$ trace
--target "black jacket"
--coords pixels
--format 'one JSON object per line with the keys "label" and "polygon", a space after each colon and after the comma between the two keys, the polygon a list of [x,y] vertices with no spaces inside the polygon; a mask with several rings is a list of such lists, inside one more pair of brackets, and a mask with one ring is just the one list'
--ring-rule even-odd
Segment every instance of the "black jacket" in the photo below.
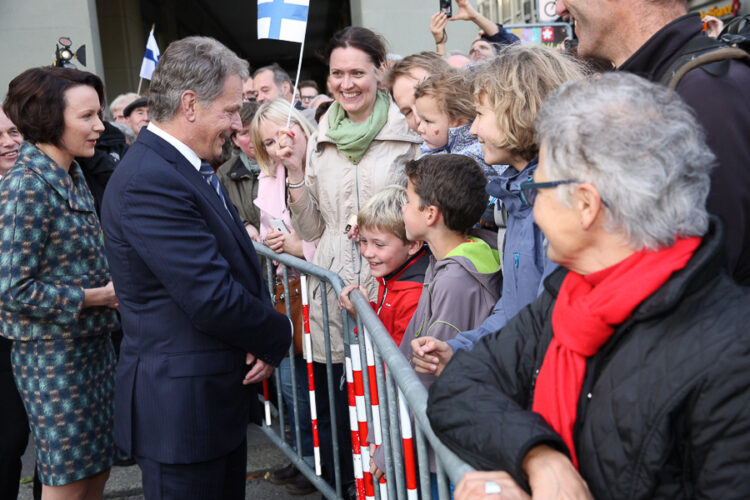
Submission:
{"label": "black jacket", "polygon": [[[718,163],[711,176],[711,189],[707,202],[707,210],[723,218],[726,228],[726,261],[729,272],[738,283],[750,286],[750,65],[734,59],[725,65],[723,74],[713,75],[701,67],[688,72],[678,84],[676,91],[695,111],[697,119],[706,132],[708,145],[717,157]],[[701,36],[702,24],[699,14],[695,13],[681,17],[664,27],[650,39],[619,68],[657,82],[680,53],[681,49],[695,36]]]}
{"label": "black jacket", "polygon": [[103,121],[105,128],[96,144],[94,156],[87,158],[76,158],[83,172],[87,184],[94,198],[96,212],[100,214],[103,196],[108,181],[119,162],[127,151],[128,147],[123,133],[107,121]]}
{"label": "black jacket", "polygon": [[[750,290],[736,285],[721,268],[721,236],[714,218],[710,231],[684,270],[679,271],[634,311],[596,355],[589,359],[579,402],[574,439],[580,472],[596,499],[678,498],[750,498]],[[430,391],[427,413],[437,437],[478,470],[508,470],[521,485],[525,484],[520,464],[529,449],[543,443],[567,453],[566,445],[540,415],[531,411],[535,380],[552,336],[551,317],[556,297],[567,270],[560,268],[545,281],[545,292],[510,321],[504,329],[483,338],[472,351],[458,351]]]}

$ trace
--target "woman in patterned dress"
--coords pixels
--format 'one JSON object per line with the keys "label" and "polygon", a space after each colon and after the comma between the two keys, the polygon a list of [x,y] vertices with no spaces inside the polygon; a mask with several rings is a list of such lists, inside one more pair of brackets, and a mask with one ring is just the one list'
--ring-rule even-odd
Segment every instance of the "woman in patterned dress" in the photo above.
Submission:
{"label": "woman in patterned dress", "polygon": [[15,380],[21,394],[33,433],[39,475],[43,485],[43,499],[100,499],[115,455],[112,430],[114,357],[110,336],[117,323],[114,309],[118,304],[110,278],[93,200],[75,157],[90,157],[104,127],[98,115],[103,102],[103,85],[95,75],[68,68],[33,68],[11,81],[3,108],[25,138],[16,163],[0,184],[0,334],[14,341],[11,358]]}

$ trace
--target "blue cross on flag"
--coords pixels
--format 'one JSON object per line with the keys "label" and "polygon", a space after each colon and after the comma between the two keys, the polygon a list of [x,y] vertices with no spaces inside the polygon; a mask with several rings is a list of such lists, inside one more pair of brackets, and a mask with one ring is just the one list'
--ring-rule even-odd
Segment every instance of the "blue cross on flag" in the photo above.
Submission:
{"label": "blue cross on flag", "polygon": [[257,27],[258,39],[268,38],[302,43],[305,36],[309,5],[309,0],[258,0]]}
{"label": "blue cross on flag", "polygon": [[147,42],[146,49],[139,75],[142,78],[150,80],[153,72],[157,64],[160,57],[160,52],[154,37],[153,28],[150,32]]}

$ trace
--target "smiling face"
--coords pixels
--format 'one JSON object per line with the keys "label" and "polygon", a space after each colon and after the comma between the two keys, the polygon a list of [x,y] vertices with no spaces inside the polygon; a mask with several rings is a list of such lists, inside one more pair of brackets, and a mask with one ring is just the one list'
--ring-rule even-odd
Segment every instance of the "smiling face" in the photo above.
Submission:
{"label": "smiling face", "polygon": [[414,90],[417,84],[429,76],[429,72],[422,68],[412,68],[407,75],[399,77],[393,82],[392,94],[394,101],[406,119],[409,127],[416,132],[419,124],[415,104]]}
{"label": "smiling face", "polygon": [[250,158],[255,159],[255,151],[250,132],[251,124],[248,124],[242,128],[242,129],[232,136],[232,140],[236,147],[237,147]]}
{"label": "smiling face", "polygon": [[351,121],[361,123],[367,120],[374,108],[377,95],[378,78],[376,66],[367,54],[361,50],[353,47],[339,47],[332,51],[329,60],[330,71],[328,81],[333,97],[342,107]]}
{"label": "smiling face", "polygon": [[0,107],[0,176],[4,176],[14,165],[18,157],[19,147],[23,140],[22,136],[16,127]]}
{"label": "smiling face", "polygon": [[256,99],[258,103],[262,103],[281,97],[291,101],[291,95],[287,96],[288,84],[284,83],[283,88],[279,88],[274,80],[274,74],[272,70],[264,70],[253,78],[253,87],[257,95]]}
{"label": "smiling face", "polygon": [[471,126],[470,133],[476,137],[481,145],[486,163],[492,165],[512,164],[513,160],[512,155],[505,149],[495,146],[503,141],[503,132],[500,130],[494,109],[489,105],[488,100],[484,94],[481,94],[479,101],[475,103],[476,116]]}
{"label": "smiling face", "polygon": [[237,75],[231,75],[226,78],[224,85],[224,92],[205,108],[197,98],[195,102],[195,125],[197,129],[189,145],[201,159],[208,161],[220,156],[224,142],[231,136],[232,132],[239,132],[242,128],[239,112],[242,104],[242,79]]}
{"label": "smiling face", "polygon": [[360,249],[362,256],[367,260],[370,267],[370,274],[376,278],[387,276],[395,271],[407,261],[409,257],[419,249],[419,246],[413,243],[406,243],[392,233],[374,228],[368,228],[360,227],[360,240],[361,244]]}
{"label": "smiling face", "polygon": [[279,153],[281,147],[291,146],[295,157],[304,159],[307,146],[307,142],[303,129],[295,122],[290,123],[290,130],[294,133],[294,137],[290,138],[287,134],[279,134],[280,130],[286,128],[286,124],[279,124],[269,119],[264,119],[259,124],[258,132],[261,139],[261,142],[269,157],[276,163],[280,163],[282,159]]}
{"label": "smiling face", "polygon": [[459,122],[451,118],[445,113],[440,110],[436,99],[431,96],[422,96],[416,100],[415,106],[419,117],[419,125],[417,131],[430,149],[436,149],[444,147],[448,142],[448,130],[461,124]]}
{"label": "smiling face", "polygon": [[[597,0],[558,0],[556,4],[556,14],[565,17],[575,22],[575,32],[579,42],[577,49],[578,55],[584,57],[598,57],[608,60],[613,60],[614,55],[610,47],[613,43],[619,45],[621,44],[618,26],[622,17],[613,11],[614,3]],[[627,8],[633,8],[629,4]]]}
{"label": "smiling face", "polygon": [[65,158],[71,161],[75,157],[90,157],[94,155],[96,143],[100,135],[104,130],[104,126],[98,115],[101,105],[98,94],[94,88],[86,85],[77,85],[66,90],[63,95],[65,107],[63,112],[64,122],[64,130],[58,148]]}

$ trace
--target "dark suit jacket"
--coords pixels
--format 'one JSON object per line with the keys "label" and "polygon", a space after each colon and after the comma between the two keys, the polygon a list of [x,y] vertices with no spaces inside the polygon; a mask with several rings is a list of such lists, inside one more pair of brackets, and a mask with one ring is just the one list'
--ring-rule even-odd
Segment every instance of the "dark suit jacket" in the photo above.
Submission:
{"label": "dark suit jacket", "polygon": [[125,452],[165,463],[194,463],[214,459],[235,449],[245,437],[250,405],[258,404],[255,390],[241,385],[247,370],[245,352],[277,367],[289,347],[291,336],[289,319],[274,310],[259,267],[258,258],[233,206],[229,203],[234,220],[199,172],[172,146],[145,128],[109,181],[104,197],[102,213],[106,250],[120,306],[124,334],[116,376],[115,403],[115,441]]}

